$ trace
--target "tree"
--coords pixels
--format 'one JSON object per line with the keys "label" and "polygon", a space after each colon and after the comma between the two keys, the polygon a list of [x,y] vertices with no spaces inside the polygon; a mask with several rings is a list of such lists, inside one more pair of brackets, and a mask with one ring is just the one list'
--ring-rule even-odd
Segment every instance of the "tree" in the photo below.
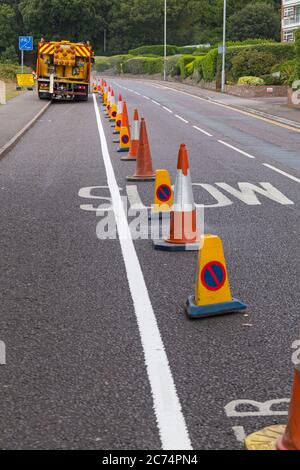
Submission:
{"label": "tree", "polygon": [[280,19],[279,14],[275,11],[273,6],[267,3],[255,3],[253,4],[249,4],[241,10],[231,16],[228,22],[228,38],[232,40],[242,40],[254,38],[270,39],[279,40],[280,36]]}
{"label": "tree", "polygon": [[0,52],[4,51],[8,47],[11,45],[15,45],[16,41],[16,28],[17,28],[15,11],[10,5],[6,4],[2,4],[0,7]]}

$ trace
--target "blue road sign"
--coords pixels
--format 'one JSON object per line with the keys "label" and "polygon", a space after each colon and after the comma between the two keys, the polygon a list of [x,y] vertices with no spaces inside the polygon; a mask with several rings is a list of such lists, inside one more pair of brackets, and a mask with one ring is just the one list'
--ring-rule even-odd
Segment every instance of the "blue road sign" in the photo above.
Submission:
{"label": "blue road sign", "polygon": [[220,289],[225,284],[226,278],[226,272],[224,266],[220,262],[216,261],[212,261],[205,266],[202,271],[201,276],[202,283],[208,290],[212,291],[216,291]]}
{"label": "blue road sign", "polygon": [[171,198],[172,192],[171,188],[168,185],[164,184],[160,186],[159,186],[157,190],[157,198],[162,202],[166,202]]}
{"label": "blue road sign", "polygon": [[31,36],[19,36],[19,50],[28,51],[33,50],[33,37]]}

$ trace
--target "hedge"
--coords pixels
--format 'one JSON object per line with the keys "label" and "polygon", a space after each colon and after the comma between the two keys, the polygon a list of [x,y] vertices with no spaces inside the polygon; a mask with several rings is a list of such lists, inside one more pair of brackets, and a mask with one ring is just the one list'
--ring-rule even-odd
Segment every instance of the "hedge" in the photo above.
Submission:
{"label": "hedge", "polygon": [[93,68],[98,72],[104,72],[104,71],[109,69],[113,69],[114,73],[122,73],[122,69],[124,62],[128,60],[134,56],[127,54],[125,55],[119,55],[108,57],[102,56],[104,57],[95,57],[95,62]]}
{"label": "hedge", "polygon": [[296,30],[295,35],[295,48],[296,64],[295,68],[296,76],[297,79],[300,79],[300,28]]}
{"label": "hedge", "polygon": [[245,85],[256,86],[260,86],[265,84],[264,80],[258,77],[252,76],[242,76],[244,77],[240,77],[238,81],[238,85]]}
{"label": "hedge", "polygon": [[[189,75],[188,74],[186,67],[189,64],[195,61],[195,57],[192,55],[184,55],[180,57],[178,61],[178,65],[180,70],[180,77],[184,79],[185,78]],[[192,74],[192,69],[191,72]]]}
{"label": "hedge", "polygon": [[198,56],[193,63],[193,78],[198,82],[202,80],[203,78],[203,76],[202,63],[205,58],[205,56]]}
{"label": "hedge", "polygon": [[131,74],[155,74],[162,73],[163,69],[163,59],[159,58],[139,57],[135,57],[128,60],[123,64],[123,72]]}
{"label": "hedge", "polygon": [[[16,76],[16,74],[21,72],[21,68],[19,65],[11,64],[6,64],[0,63],[0,78],[11,80],[15,80]],[[24,72],[29,73],[33,70],[32,69],[28,67],[24,67]]]}
{"label": "hedge", "polygon": [[[163,57],[164,55],[164,45],[151,45],[149,46],[142,46],[135,49],[129,50],[128,54],[135,56],[142,56],[149,55]],[[167,56],[171,56],[177,54],[178,50],[177,46],[171,45],[167,45]]]}
{"label": "hedge", "polygon": [[215,80],[217,75],[217,69],[218,55],[219,55],[217,49],[212,49],[204,58],[201,63],[202,71],[202,73],[204,81],[211,82]]}

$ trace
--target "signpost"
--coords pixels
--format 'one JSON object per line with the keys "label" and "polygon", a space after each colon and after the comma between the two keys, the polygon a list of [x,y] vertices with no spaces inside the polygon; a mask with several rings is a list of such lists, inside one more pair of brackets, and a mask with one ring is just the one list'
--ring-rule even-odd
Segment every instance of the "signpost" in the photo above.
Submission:
{"label": "signpost", "polygon": [[24,71],[24,51],[29,51],[33,50],[33,37],[31,36],[19,36],[19,49],[21,52],[21,64],[22,74]]}

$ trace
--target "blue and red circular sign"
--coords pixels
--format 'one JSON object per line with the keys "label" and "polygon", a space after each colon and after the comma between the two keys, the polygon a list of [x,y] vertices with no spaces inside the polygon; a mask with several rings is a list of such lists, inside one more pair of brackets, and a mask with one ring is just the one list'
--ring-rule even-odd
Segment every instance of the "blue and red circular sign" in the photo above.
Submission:
{"label": "blue and red circular sign", "polygon": [[117,126],[120,127],[121,127],[121,120],[117,120]]}
{"label": "blue and red circular sign", "polygon": [[123,144],[127,144],[129,141],[129,136],[127,135],[123,135],[121,139]]}
{"label": "blue and red circular sign", "polygon": [[114,117],[115,118],[117,113],[115,112],[117,111],[113,111],[112,113],[112,117]]}
{"label": "blue and red circular sign", "polygon": [[156,195],[160,202],[168,202],[170,199],[172,194],[172,190],[171,189],[168,185],[164,184],[162,185],[161,185],[157,188]]}
{"label": "blue and red circular sign", "polygon": [[201,275],[201,279],[202,283],[205,287],[207,289],[211,291],[217,291],[223,287],[225,283],[226,279],[226,271],[224,265],[217,261],[212,261],[207,263],[202,270]]}

